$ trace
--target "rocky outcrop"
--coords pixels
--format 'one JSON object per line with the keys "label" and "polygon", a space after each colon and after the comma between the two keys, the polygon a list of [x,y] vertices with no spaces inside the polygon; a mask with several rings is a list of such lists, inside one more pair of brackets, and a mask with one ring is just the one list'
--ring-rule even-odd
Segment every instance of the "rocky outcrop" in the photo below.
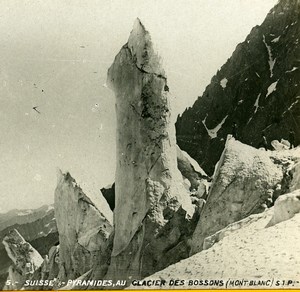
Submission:
{"label": "rocky outcrop", "polygon": [[282,168],[271,160],[270,154],[263,150],[258,150],[229,137],[226,144],[225,149],[217,166],[207,201],[201,213],[201,217],[193,235],[191,253],[193,254],[202,250],[205,238],[215,233],[230,224],[240,220],[252,214],[261,212],[272,204],[272,196],[277,184],[281,183],[283,176]]}
{"label": "rocky outcrop", "polygon": [[212,79],[202,95],[198,99],[191,108],[187,109],[178,119],[176,124],[177,142],[180,148],[188,152],[208,174],[212,175],[216,163],[219,159],[224,147],[227,135],[233,131],[233,122],[237,122],[237,138],[244,143],[258,148],[262,141],[262,132],[264,132],[268,141],[268,147],[272,148],[269,141],[285,139],[289,141],[289,130],[293,129],[295,133],[295,145],[300,144],[300,88],[299,84],[300,74],[300,64],[299,60],[300,50],[299,40],[300,30],[299,20],[300,8],[300,0],[280,0],[276,6],[272,9],[261,26],[254,27],[243,43],[239,44],[233,54]]}
{"label": "rocky outcrop", "polygon": [[280,196],[276,201],[274,205],[274,213],[272,218],[268,224],[267,227],[269,227],[274,225],[283,221],[285,221],[291,218],[296,214],[300,212],[300,189],[297,189],[297,190],[291,193]]}
{"label": "rocky outcrop", "polygon": [[43,263],[43,259],[37,251],[27,242],[25,240],[15,228],[8,235],[4,237],[3,242],[7,253],[13,263],[9,268],[9,273],[7,281],[8,285],[3,288],[6,290],[17,290],[21,288],[26,280],[31,278],[33,274]]}
{"label": "rocky outcrop", "polygon": [[106,246],[108,238],[112,230],[112,214],[105,200],[100,193],[87,192],[83,190],[83,185],[79,186],[69,173],[64,174],[59,171],[58,178],[58,184],[55,193],[55,214],[59,235],[60,248],[59,249],[59,270],[60,280],[63,281],[77,278],[92,268],[94,263],[101,259],[101,254],[106,252]]}
{"label": "rocky outcrop", "polygon": [[[177,256],[183,248],[185,235],[183,226],[188,223],[194,212],[188,192],[184,189],[180,173],[177,168],[175,130],[171,117],[167,79],[159,58],[153,48],[150,36],[137,18],[128,41],[119,52],[108,72],[107,84],[114,90],[116,98],[117,134],[116,203],[114,213],[114,220],[115,232],[111,263],[107,277],[116,278],[142,277],[155,271],[167,252],[173,253]],[[175,228],[175,222],[181,224]],[[170,256],[169,262],[175,260]],[[166,259],[164,265],[170,264]]]}

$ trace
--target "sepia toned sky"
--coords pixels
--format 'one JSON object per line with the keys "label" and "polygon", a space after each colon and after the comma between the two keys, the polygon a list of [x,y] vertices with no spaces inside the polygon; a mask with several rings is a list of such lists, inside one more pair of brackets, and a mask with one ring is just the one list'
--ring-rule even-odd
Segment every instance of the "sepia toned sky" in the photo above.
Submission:
{"label": "sepia toned sky", "polygon": [[[113,182],[115,167],[115,118],[113,93],[103,86],[106,80],[106,72],[122,45],[126,43],[136,17],[139,17],[152,36],[156,48],[163,59],[172,98],[174,118],[188,106],[191,106],[209,83],[211,78],[230,56],[238,43],[243,41],[253,26],[261,23],[270,9],[276,4],[277,0],[98,0],[0,0],[0,7],[0,207],[0,213],[13,208],[34,208],[53,202],[56,183],[56,169],[69,170],[75,178],[99,188]],[[36,106],[39,113],[31,109]]]}

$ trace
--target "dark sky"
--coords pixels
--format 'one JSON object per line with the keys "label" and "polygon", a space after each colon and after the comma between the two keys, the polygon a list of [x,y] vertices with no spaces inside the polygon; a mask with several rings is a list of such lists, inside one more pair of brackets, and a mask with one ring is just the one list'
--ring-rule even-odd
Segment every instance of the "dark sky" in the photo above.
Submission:
{"label": "dark sky", "polygon": [[[276,0],[190,0],[186,1],[159,0],[110,0],[0,0],[0,158],[1,162],[0,173],[0,212],[15,208],[34,208],[53,201],[56,184],[56,169],[69,170],[74,177],[96,189],[113,182],[115,169],[115,118],[113,93],[103,86],[106,80],[106,72],[121,47],[127,40],[135,19],[139,17],[151,34],[157,49],[162,57],[168,79],[174,111],[174,119],[186,106],[190,106],[203,91],[216,71],[231,55],[236,45],[244,39],[254,25],[260,24]],[[40,114],[32,109],[35,105]]]}

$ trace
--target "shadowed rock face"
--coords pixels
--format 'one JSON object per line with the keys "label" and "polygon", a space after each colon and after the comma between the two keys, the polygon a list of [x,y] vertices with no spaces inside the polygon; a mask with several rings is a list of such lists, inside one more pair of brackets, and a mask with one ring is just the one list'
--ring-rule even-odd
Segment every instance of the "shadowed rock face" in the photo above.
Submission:
{"label": "shadowed rock face", "polygon": [[300,145],[300,87],[299,83],[300,75],[300,47],[299,43],[300,27],[299,23],[300,7],[300,0],[281,0],[270,12],[261,26],[254,27],[243,43],[239,44],[233,54],[212,79],[201,97],[178,118],[176,125],[177,142],[181,149],[188,152],[208,174],[212,175],[216,163],[219,159],[224,147],[227,135],[231,133],[234,120],[237,124],[237,138],[244,143],[258,148],[262,140],[262,131],[264,131],[269,144],[273,140],[289,139],[289,128],[293,129],[295,133],[295,144]]}
{"label": "shadowed rock face", "polygon": [[224,228],[228,225],[244,218],[252,214],[259,213],[263,211],[272,204],[272,196],[277,185],[280,184],[283,178],[283,171],[279,163],[275,164],[271,158],[272,152],[270,151],[259,150],[247,145],[241,143],[233,138],[228,138],[225,148],[217,167],[207,201],[201,213],[201,217],[194,232],[191,244],[191,253],[193,254],[202,250],[204,240],[209,236]]}
{"label": "shadowed rock face", "polygon": [[101,187],[101,192],[109,205],[111,210],[114,211],[115,205],[115,183],[113,183],[110,187],[102,188]]}
{"label": "shadowed rock face", "polygon": [[63,174],[60,171],[57,186],[55,193],[55,214],[59,236],[60,247],[59,254],[59,270],[60,280],[64,281],[70,279],[74,279],[91,269],[94,264],[99,260],[101,253],[106,252],[106,248],[107,240],[112,230],[112,224],[107,218],[112,217],[111,212],[100,192],[92,201],[89,193],[85,193],[82,188],[76,182],[69,173]]}
{"label": "shadowed rock face", "polygon": [[177,211],[182,208],[183,218],[193,215],[194,209],[188,194],[183,187],[180,173],[177,168],[175,128],[171,120],[171,111],[168,99],[167,80],[158,55],[154,52],[150,36],[139,20],[136,20],[128,41],[116,57],[108,72],[108,86],[115,91],[116,101],[117,127],[117,144],[116,195],[116,202],[114,216],[115,233],[111,264],[108,275],[122,275],[126,278],[130,276],[138,277],[152,272],[163,251],[178,244],[181,233],[176,234],[172,240],[167,238],[168,234],[160,235],[165,237],[165,247],[156,254],[152,242]]}
{"label": "shadowed rock face", "polygon": [[3,242],[8,255],[13,262],[9,269],[9,274],[7,280],[10,280],[11,285],[5,286],[5,289],[13,290],[22,288],[25,280],[29,279],[33,274],[42,264],[43,260],[39,253],[27,242],[24,239],[16,229],[13,229],[8,235],[4,237]]}

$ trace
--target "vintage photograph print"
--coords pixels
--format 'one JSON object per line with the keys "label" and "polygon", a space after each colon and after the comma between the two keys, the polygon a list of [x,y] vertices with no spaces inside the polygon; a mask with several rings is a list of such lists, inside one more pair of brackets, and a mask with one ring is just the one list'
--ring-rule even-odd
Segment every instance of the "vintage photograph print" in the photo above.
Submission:
{"label": "vintage photograph print", "polygon": [[300,0],[4,0],[0,0],[0,286],[0,290],[77,290],[262,289],[300,289]]}

